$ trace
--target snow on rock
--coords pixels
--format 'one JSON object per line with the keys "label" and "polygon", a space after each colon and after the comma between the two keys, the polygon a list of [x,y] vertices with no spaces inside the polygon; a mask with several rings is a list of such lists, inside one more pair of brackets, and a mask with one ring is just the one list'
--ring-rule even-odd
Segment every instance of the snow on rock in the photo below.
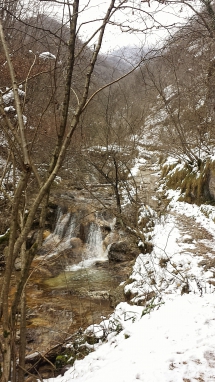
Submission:
{"label": "snow on rock", "polygon": [[[24,115],[22,115],[22,117],[24,125],[28,124],[27,123],[27,117]],[[17,113],[14,117],[17,119],[18,119]]]}
{"label": "snow on rock", "polygon": [[39,58],[40,58],[44,60],[51,59],[51,60],[55,60],[56,58],[56,56],[49,52],[41,52],[43,53],[39,54]]}
{"label": "snow on rock", "polygon": [[6,112],[15,112],[16,111],[14,107],[12,106],[8,106],[10,107],[5,107],[4,110]]}
{"label": "snow on rock", "polygon": [[[14,101],[14,95],[13,90],[9,90],[9,91],[5,93],[2,97],[3,98],[3,102],[6,104],[10,104],[9,103]],[[20,97],[24,97],[25,93],[25,92],[20,89],[18,89],[18,93]]]}

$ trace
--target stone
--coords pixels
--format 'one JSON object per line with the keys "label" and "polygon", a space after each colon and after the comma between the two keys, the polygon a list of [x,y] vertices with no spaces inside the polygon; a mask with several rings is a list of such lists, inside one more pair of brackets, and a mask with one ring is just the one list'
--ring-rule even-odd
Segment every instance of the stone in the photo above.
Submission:
{"label": "stone", "polygon": [[121,302],[125,302],[126,300],[126,298],[124,292],[124,285],[119,285],[118,287],[110,291],[109,295],[109,299],[110,305],[113,309],[114,308]]}
{"label": "stone", "polygon": [[75,238],[71,238],[70,243],[72,247],[72,251],[74,255],[81,255],[81,254],[83,250],[83,242],[80,238],[74,237]]}
{"label": "stone", "polygon": [[111,233],[107,234],[103,241],[103,244],[105,248],[106,248],[115,241],[117,241],[119,237],[118,233],[116,232],[109,232]]}
{"label": "stone", "polygon": [[111,245],[108,252],[108,257],[109,261],[116,262],[122,262],[129,261],[134,259],[139,255],[138,250],[136,250],[130,246],[128,242],[124,241],[122,241],[115,243],[111,244]]}
{"label": "stone", "polygon": [[48,230],[44,230],[43,233],[43,240],[44,240],[52,233]]}
{"label": "stone", "polygon": [[15,259],[15,261],[14,266],[16,271],[20,271],[21,269],[21,260],[19,257]]}

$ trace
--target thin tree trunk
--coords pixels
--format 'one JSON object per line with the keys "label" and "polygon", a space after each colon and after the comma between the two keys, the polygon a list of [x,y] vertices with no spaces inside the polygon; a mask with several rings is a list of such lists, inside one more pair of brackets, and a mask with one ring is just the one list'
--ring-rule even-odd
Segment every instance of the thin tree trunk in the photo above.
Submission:
{"label": "thin tree trunk", "polygon": [[18,382],[22,382],[24,381],[24,377],[25,371],[24,373],[25,365],[25,361],[26,341],[26,294],[25,290],[23,290],[20,306],[20,335],[19,354],[19,361],[18,368],[19,366],[18,375]]}
{"label": "thin tree trunk", "polygon": [[[19,354],[19,362],[18,367],[19,365],[18,374],[18,382],[22,382],[24,381],[24,377],[25,371],[24,373],[25,365],[25,361],[26,341],[26,293],[25,288],[24,286],[23,291],[21,296],[20,309],[20,333]],[[21,249],[21,273],[23,274],[25,267],[26,247],[26,243],[24,242]]]}

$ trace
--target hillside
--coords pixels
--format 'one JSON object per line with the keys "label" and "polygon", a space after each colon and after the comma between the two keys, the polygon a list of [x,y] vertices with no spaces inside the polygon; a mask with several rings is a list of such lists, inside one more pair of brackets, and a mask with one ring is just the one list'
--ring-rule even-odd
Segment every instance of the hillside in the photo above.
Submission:
{"label": "hillside", "polygon": [[[160,29],[154,18],[156,12],[148,4],[110,4],[101,17],[93,15],[93,30],[83,39],[82,28],[92,21],[82,22],[81,13],[92,9],[90,3],[81,8],[78,0],[74,0],[73,4],[67,4],[69,13],[62,13],[62,22],[42,12],[23,13],[23,8],[5,1],[0,22],[0,125],[0,201],[1,205],[0,228],[0,379],[4,382],[67,381],[99,381],[128,382],[215,381],[214,314],[215,262],[214,258],[215,224],[215,164],[214,139],[215,106],[214,25],[215,14],[213,2],[207,2],[177,29],[172,27],[168,38],[150,49],[123,48],[106,55],[100,53],[106,30],[113,25],[123,32],[134,33],[128,17],[144,22],[144,33],[150,33],[151,28]],[[148,26],[144,11],[147,5],[146,14],[154,20],[153,26]],[[117,12],[125,18],[121,24],[115,16]]]}
{"label": "hillside", "polygon": [[[192,19],[188,34],[186,28],[175,34],[153,60],[145,63],[133,79],[139,91],[134,94],[135,104],[143,108],[143,118],[136,131],[136,148],[139,154],[135,159],[135,165],[131,170],[140,200],[138,228],[148,215],[155,226],[145,225],[144,232],[145,240],[153,244],[153,250],[139,255],[124,289],[125,295],[130,299],[129,304],[124,302],[117,306],[113,315],[86,330],[95,338],[94,351],[83,360],[77,361],[58,381],[106,381],[129,382],[138,380],[145,381],[215,381],[214,351],[213,296],[215,283],[214,264],[214,244],[215,236],[214,213],[214,125],[212,105],[213,86],[212,73],[214,53],[214,45],[196,19]],[[125,196],[125,205],[130,202]]]}

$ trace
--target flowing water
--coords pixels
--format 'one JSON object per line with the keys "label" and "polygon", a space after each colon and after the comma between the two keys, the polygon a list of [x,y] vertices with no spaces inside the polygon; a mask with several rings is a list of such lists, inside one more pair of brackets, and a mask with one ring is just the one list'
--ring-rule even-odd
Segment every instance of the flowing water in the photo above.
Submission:
{"label": "flowing water", "polygon": [[72,258],[72,263],[66,266],[54,277],[46,276],[45,272],[42,277],[35,277],[33,274],[28,287],[28,302],[29,310],[28,329],[30,333],[30,337],[35,337],[37,341],[30,341],[28,347],[29,352],[35,351],[38,347],[38,341],[40,341],[40,348],[47,347],[47,343],[51,346],[65,337],[77,330],[80,326],[85,327],[101,320],[101,316],[107,316],[113,311],[109,304],[109,290],[116,288],[123,279],[115,268],[108,263],[107,258],[107,250],[103,240],[102,230],[96,216],[95,219],[88,222],[86,240],[82,247],[77,248],[73,247],[82,240],[77,239],[78,223],[77,215],[73,215],[69,213],[64,213],[59,209],[57,214],[56,225],[55,229],[44,242],[42,254],[38,268],[42,269],[41,264],[45,264],[51,261],[54,263],[60,262],[61,255],[66,251],[76,251],[75,264]]}
{"label": "flowing water", "polygon": [[71,238],[75,237],[76,220],[76,216],[69,213],[63,214],[62,209],[58,208],[56,223],[55,229],[54,229],[53,233],[50,234],[44,242],[43,245],[42,251],[47,253],[48,252],[50,253],[45,257],[51,257],[61,252],[65,249],[71,247],[71,243],[70,242]]}

